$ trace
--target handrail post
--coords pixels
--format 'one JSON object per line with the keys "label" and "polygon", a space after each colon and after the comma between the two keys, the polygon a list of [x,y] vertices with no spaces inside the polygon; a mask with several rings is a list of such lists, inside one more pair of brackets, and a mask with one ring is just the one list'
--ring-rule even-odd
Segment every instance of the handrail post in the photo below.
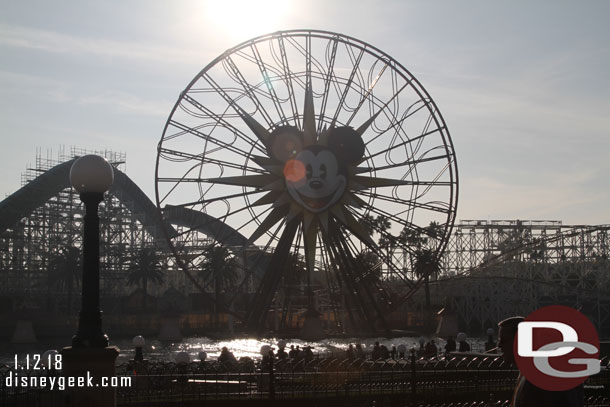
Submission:
{"label": "handrail post", "polygon": [[269,351],[269,396],[270,400],[275,398],[274,383],[274,356],[272,351]]}
{"label": "handrail post", "polygon": [[413,402],[415,402],[416,392],[416,361],[415,350],[414,348],[410,350],[411,372],[411,389]]}

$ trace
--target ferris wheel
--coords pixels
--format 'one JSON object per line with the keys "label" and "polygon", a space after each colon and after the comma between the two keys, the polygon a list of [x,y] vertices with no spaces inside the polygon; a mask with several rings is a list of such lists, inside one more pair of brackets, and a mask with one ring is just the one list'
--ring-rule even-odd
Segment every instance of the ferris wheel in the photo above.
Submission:
{"label": "ferris wheel", "polygon": [[410,297],[433,270],[418,266],[424,252],[429,262],[438,261],[447,243],[456,213],[458,184],[455,154],[448,129],[437,107],[422,85],[397,61],[371,45],[347,36],[326,31],[297,30],[278,32],[249,40],[223,53],[203,69],[182,92],[169,117],[159,144],[156,171],[156,200],[165,223],[177,228],[167,235],[178,264],[201,289],[210,291],[214,283],[206,283],[198,271],[214,246],[229,252],[241,271],[227,271],[220,307],[242,316],[249,329],[267,327],[271,310],[285,322],[291,312],[303,312],[303,303],[340,328],[345,325],[384,328],[386,315]]}

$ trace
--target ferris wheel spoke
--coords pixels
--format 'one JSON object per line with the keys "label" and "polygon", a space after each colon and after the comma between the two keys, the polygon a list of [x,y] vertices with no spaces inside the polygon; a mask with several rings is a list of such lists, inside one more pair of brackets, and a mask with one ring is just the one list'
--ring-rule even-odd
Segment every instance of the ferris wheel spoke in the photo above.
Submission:
{"label": "ferris wheel spoke", "polygon": [[260,55],[258,48],[255,44],[251,44],[251,49],[255,59],[257,65],[260,71],[264,81],[266,85],[277,113],[281,120],[281,123],[288,124],[288,122],[281,103],[280,104],[279,99],[272,82],[270,80],[270,76],[268,73],[267,67]]}
{"label": "ferris wheel spoke", "polygon": [[[365,143],[366,146],[370,145],[391,130],[395,130],[397,133],[401,131],[401,127],[404,122],[413,115],[426,106],[426,102],[422,100],[417,101],[407,108],[406,113],[402,115],[400,119],[395,118],[392,114],[386,111],[390,103],[394,102],[401,92],[411,84],[408,80],[399,90],[395,92],[393,96],[380,108],[374,116],[375,118],[383,112],[384,114],[391,124],[389,127],[379,131],[377,135],[368,139]],[[411,112],[410,108],[416,105],[420,105],[420,107]],[[414,141],[421,137],[416,137],[410,140]]]}
{"label": "ferris wheel spoke", "polygon": [[[416,250],[411,245],[411,243],[398,237],[393,235],[385,230],[376,228],[375,231],[379,236],[380,241],[384,240],[389,243],[385,245],[376,244],[371,250],[373,250],[375,254],[386,260],[386,264],[391,267],[394,267],[393,271],[400,270],[392,265],[393,261],[390,261],[393,257],[395,251],[399,249],[410,255],[416,255]],[[402,273],[398,272],[401,276]]]}
{"label": "ferris wheel spoke", "polygon": [[[244,280],[252,278],[260,283],[265,272],[264,267],[268,266],[268,259],[270,256],[271,244],[283,229],[286,223],[285,221],[281,221],[273,230],[268,233],[270,238],[264,246],[258,248],[255,252],[254,258],[252,260],[246,259],[249,269],[245,271]],[[242,281],[241,285],[247,283],[246,281]],[[252,222],[251,221],[243,225],[242,227]],[[260,275],[256,275],[258,270]],[[240,227],[236,230],[242,229]]]}
{"label": "ferris wheel spoke", "polygon": [[418,136],[411,139],[407,139],[406,141],[393,145],[387,148],[365,157],[361,160],[364,162],[382,154],[386,154],[397,148],[403,147],[419,141],[426,137],[439,132],[443,132],[445,129],[444,127],[440,127],[426,132]]}
{"label": "ferris wheel spoke", "polygon": [[[172,182],[173,186],[167,190],[167,191],[164,196],[160,197],[159,198],[159,204],[161,204],[165,202],[165,201],[175,190],[180,185],[180,181],[174,181],[176,182]],[[187,175],[196,170],[200,165],[200,163],[196,163],[198,164],[193,165],[190,169],[186,171],[182,177],[187,177]],[[158,175],[157,178],[157,190],[158,190],[161,183],[165,184],[166,182],[159,181],[160,177]]]}
{"label": "ferris wheel spoke", "polygon": [[204,198],[194,201],[181,203],[173,205],[175,207],[186,207],[200,205],[204,207],[208,204],[220,201],[229,200],[235,198],[239,198],[250,195],[260,194],[262,192],[257,190],[252,191],[244,192],[212,198]]}
{"label": "ferris wheel spoke", "polygon": [[357,236],[361,240],[369,245],[375,245],[371,238],[363,224],[362,224],[354,217],[349,209],[340,209],[332,208],[331,212],[339,222],[340,222]]}
{"label": "ferris wheel spoke", "polygon": [[255,300],[251,307],[247,317],[247,326],[251,329],[262,330],[265,326],[264,320],[280,280],[282,279],[292,243],[297,230],[300,223],[300,219],[295,219],[287,223],[270,260],[269,265],[258,288]]}
{"label": "ferris wheel spoke", "polygon": [[277,208],[273,208],[264,220],[260,223],[256,229],[252,234],[248,240],[252,243],[255,241],[270,229],[270,228],[281,220],[285,218],[289,210],[289,206],[287,205]]}
{"label": "ferris wheel spoke", "polygon": [[[238,104],[239,100],[250,95],[247,93],[242,93],[240,97],[236,98],[232,98],[226,91],[215,82],[213,78],[206,73],[202,75],[202,78],[215,90],[217,94],[221,96],[229,106],[233,108],[237,113],[239,115],[243,118],[245,113],[246,116],[251,116]],[[267,126],[271,127],[273,123],[269,121],[271,120],[266,116],[266,111],[260,109],[260,103],[256,97],[254,101],[251,97],[250,99],[256,105],[256,110],[260,112],[263,117],[267,122]]]}
{"label": "ferris wheel spoke", "polygon": [[345,286],[343,291],[347,301],[351,306],[347,306],[348,315],[351,322],[354,326],[356,324],[352,313],[352,307],[358,313],[361,319],[366,320],[370,320],[368,309],[362,299],[361,293],[355,285],[355,281],[350,274],[350,269],[345,262],[345,257],[341,255],[338,243],[335,236],[337,234],[329,229],[328,233],[323,235],[325,245],[327,248],[330,261],[339,281],[339,289]]}
{"label": "ferris wheel spoke", "polygon": [[402,199],[391,196],[387,196],[380,193],[375,193],[375,194],[365,191],[358,191],[357,194],[368,198],[372,198],[381,200],[392,203],[399,203],[404,204],[412,208],[418,208],[423,209],[434,212],[438,212],[443,214],[447,214],[451,213],[451,208],[444,202],[440,201],[436,202],[439,206],[432,205],[431,203],[422,203],[415,200],[407,199]]}
{"label": "ferris wheel spoke", "polygon": [[[265,268],[268,264],[268,260],[271,255],[270,252],[270,245],[280,233],[283,229],[286,223],[285,221],[281,221],[274,229],[275,230],[269,232],[270,238],[264,246],[257,249],[255,252],[253,259],[245,259],[244,266],[247,262],[248,268],[244,271],[244,275],[240,284],[236,295],[242,295],[239,291],[244,285],[248,284],[248,279],[251,278],[260,284],[265,273]],[[258,271],[259,275],[256,275]]]}
{"label": "ferris wheel spoke", "polygon": [[451,154],[445,154],[436,156],[417,158],[419,159],[405,161],[397,164],[392,164],[375,168],[376,171],[382,171],[388,169],[392,169],[401,167],[408,166],[412,167],[423,163],[434,161],[440,161],[438,160],[446,161],[451,159]]}
{"label": "ferris wheel spoke", "polygon": [[324,72],[324,65],[313,56],[311,52],[311,37],[305,35],[305,46],[303,46],[301,42],[297,41],[293,38],[287,38],[287,42],[291,44],[294,50],[297,51],[306,59],[305,81],[299,75],[295,75],[292,79],[298,84],[304,89],[306,89],[308,81],[308,75],[311,75],[313,72],[311,67],[314,66],[316,67],[316,73]]}
{"label": "ferris wheel spoke", "polygon": [[[226,112],[219,114],[212,111],[204,106],[194,98],[187,93],[182,97],[190,104],[205,114],[206,116],[215,121],[213,129],[220,127],[231,130],[235,136],[241,140],[260,152],[265,153],[265,150],[259,145],[258,145],[242,131],[236,127],[230,122],[224,119]],[[232,145],[232,143],[225,143],[222,147],[226,148],[226,145]],[[171,139],[171,137],[166,137],[166,139]],[[199,130],[198,128],[194,128],[195,130]]]}
{"label": "ferris wheel spoke", "polygon": [[344,271],[348,277],[348,280],[353,282],[353,287],[358,293],[358,297],[363,307],[366,311],[366,317],[372,330],[375,330],[376,322],[380,321],[384,326],[386,331],[389,331],[385,318],[384,312],[380,309],[379,304],[370,289],[370,284],[365,283],[361,276],[367,275],[367,271],[362,262],[358,261],[356,256],[357,250],[353,251],[350,246],[350,240],[339,225],[333,223],[334,225],[333,229],[336,236],[339,256],[341,256],[346,267]]}
{"label": "ferris wheel spoke", "polygon": [[[345,122],[349,126],[360,110],[361,108],[371,95],[376,85],[388,66],[386,63],[374,80],[371,82],[366,92],[362,96],[358,104],[347,121]],[[398,94],[400,91],[393,96],[390,100],[393,100]]]}
{"label": "ferris wheel spoke", "polygon": [[[383,277],[382,265],[384,256],[382,256],[376,245],[375,247],[369,249],[376,255],[379,257],[379,262],[374,266],[379,267],[380,271],[378,278],[369,279],[366,285],[368,287],[370,283],[376,291],[376,294],[382,297],[386,307],[392,307],[392,295],[382,283]],[[362,257],[362,252],[350,238],[344,232],[344,239],[351,252],[354,259],[359,265],[360,269],[364,270],[366,274],[362,278],[363,281],[369,273],[370,273],[374,270],[369,270]],[[386,263],[391,270],[395,269],[390,258]],[[373,302],[377,305],[377,300]],[[379,308],[376,311],[381,312]]]}
{"label": "ferris wheel spoke", "polygon": [[[252,167],[245,165],[241,165],[228,161],[212,159],[213,158],[206,157],[205,160],[206,164],[212,164],[216,165],[220,167],[224,167],[236,169],[243,170],[254,173],[263,174],[268,173],[264,169]],[[158,151],[162,154],[172,155],[177,157],[186,158],[192,160],[201,162],[203,159],[202,155],[196,155],[188,153],[184,153],[179,151],[165,148],[160,148]],[[166,179],[171,179],[171,177],[164,177],[159,179],[164,181],[162,182],[167,182]],[[187,182],[189,182],[187,178],[179,178],[184,180]],[[201,166],[201,163],[195,165],[196,167]],[[200,180],[203,178],[197,178]]]}
{"label": "ferris wheel spoke", "polygon": [[[203,133],[195,128],[190,127],[175,120],[171,120],[169,124],[181,130],[186,133],[188,133],[205,141],[215,145],[237,154],[244,155],[248,154],[248,151],[243,150],[234,145],[235,143],[232,144],[226,143]],[[175,155],[181,154],[185,157],[191,157],[195,158],[202,156],[200,154],[196,155],[190,154],[183,152],[178,152],[180,153]],[[265,151],[261,147],[255,146],[260,152],[265,153]]]}
{"label": "ferris wheel spoke", "polygon": [[313,101],[313,97],[312,90],[309,84],[305,94],[304,114],[303,119],[303,137],[305,146],[309,146],[315,144],[317,137],[315,126],[315,117]]}
{"label": "ferris wheel spoke", "polygon": [[330,58],[327,54],[326,75],[324,82],[324,89],[321,104],[319,111],[317,132],[320,133],[323,131],[324,121],[328,100],[330,90],[331,82],[333,82],[334,72],[333,72],[337,55],[338,41],[334,40],[329,43],[330,47],[332,43],[332,48],[330,52]]}
{"label": "ferris wheel spoke", "polygon": [[294,120],[294,124],[297,128],[299,124],[298,120],[299,114],[298,106],[292,80],[295,76],[290,69],[287,57],[287,54],[284,41],[284,37],[280,35],[277,41],[280,51],[281,65],[284,73],[283,77],[284,76],[288,89],[289,96],[291,109]]}
{"label": "ferris wheel spoke", "polygon": [[[340,98],[337,104],[337,108],[332,119],[332,123],[336,122],[341,112],[345,107],[345,102],[349,91],[353,82],[354,78],[358,71],[360,62],[364,54],[364,49],[361,49],[356,61],[352,61],[353,63],[353,67],[346,84],[344,88]],[[348,108],[344,110],[349,110]]]}
{"label": "ferris wheel spoke", "polygon": [[[405,274],[406,270],[394,264],[399,262],[394,260],[395,256],[394,253],[400,249],[403,253],[403,258],[407,253],[411,256],[415,255],[416,253],[408,244],[397,239],[397,238],[386,231],[379,229],[374,230],[388,242],[394,242],[395,246],[390,248],[392,251],[383,252],[384,249],[377,244],[368,247],[369,250],[381,259],[384,259],[384,261],[389,270],[390,276],[397,276],[406,287],[413,290],[417,285]],[[388,298],[392,299],[392,296],[388,294]]]}
{"label": "ferris wheel spoke", "polygon": [[228,177],[221,177],[202,179],[202,182],[217,184],[221,184],[233,186],[237,186],[259,188],[265,190],[273,190],[282,189],[283,185],[282,186],[283,180],[272,174],[261,174],[257,175],[251,175]]}
{"label": "ferris wheel spoke", "polygon": [[[452,181],[444,182],[438,181],[443,174],[448,170],[450,170],[450,162],[448,162],[442,170],[438,172],[435,178],[434,179],[434,183],[435,181],[437,185],[442,186],[450,186],[450,187],[452,191],[455,183],[452,179]],[[427,185],[423,192],[422,192],[420,196],[421,196],[427,193],[434,185]]]}
{"label": "ferris wheel spoke", "polygon": [[418,181],[404,180],[389,178],[378,178],[358,176],[354,176],[353,181],[354,189],[360,190],[363,189],[368,189],[372,188],[381,187],[397,186],[426,185],[430,182],[422,181]]}
{"label": "ferris wheel spoke", "polygon": [[[174,237],[178,238],[194,231],[200,230],[205,228],[213,223],[218,222],[226,222],[228,218],[232,216],[240,213],[247,210],[247,207],[243,207],[234,211],[226,213],[225,215],[202,222],[196,224],[187,228],[187,229],[182,232],[176,233]],[[255,221],[254,217],[235,231],[239,231],[241,229],[246,225]],[[162,211],[169,210],[171,211],[173,206],[169,205],[162,209]],[[271,210],[271,208],[268,208],[262,212],[261,215]]]}
{"label": "ferris wheel spoke", "polygon": [[366,209],[380,217],[387,220],[395,222],[405,228],[416,231],[418,233],[427,233],[425,227],[420,226],[410,222],[400,217],[383,210],[376,206],[367,206]]}
{"label": "ferris wheel spoke", "polygon": [[[268,128],[272,127],[274,123],[269,114],[264,108],[263,105],[256,95],[255,89],[244,77],[241,71],[229,55],[225,60],[234,75],[236,80],[246,93],[250,97],[254,103],[267,124]],[[264,79],[262,82],[265,83]]]}

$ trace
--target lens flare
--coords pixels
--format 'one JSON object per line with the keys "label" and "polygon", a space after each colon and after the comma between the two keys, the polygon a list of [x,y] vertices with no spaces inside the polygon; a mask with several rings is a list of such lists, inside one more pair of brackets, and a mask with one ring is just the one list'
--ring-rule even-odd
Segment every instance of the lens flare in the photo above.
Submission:
{"label": "lens flare", "polygon": [[305,181],[306,173],[306,169],[304,165],[301,161],[293,159],[289,159],[285,164],[283,172],[286,180],[292,183],[301,183]]}

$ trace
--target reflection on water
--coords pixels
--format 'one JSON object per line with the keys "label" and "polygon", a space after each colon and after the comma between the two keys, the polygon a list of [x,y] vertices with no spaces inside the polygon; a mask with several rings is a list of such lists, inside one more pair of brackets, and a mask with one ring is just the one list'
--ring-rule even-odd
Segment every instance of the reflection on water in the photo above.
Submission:
{"label": "reflection on water", "polygon": [[[264,339],[244,338],[216,340],[204,337],[191,337],[175,343],[161,342],[155,339],[146,339],[146,344],[143,350],[146,359],[161,361],[175,361],[175,357],[178,352],[185,351],[189,354],[191,361],[199,360],[198,352],[205,351],[208,359],[215,359],[219,356],[221,347],[226,346],[238,358],[243,357],[260,358],[260,348],[264,345],[270,345],[277,349],[278,339],[268,338]],[[342,356],[350,344],[362,343],[366,353],[370,353],[375,342],[385,345],[390,348],[404,343],[408,348],[419,347],[418,337],[380,338],[341,338],[325,339],[318,341],[305,341],[297,339],[285,339],[286,347],[295,346],[312,346],[314,354],[325,356]],[[26,354],[41,354],[50,349],[60,349],[65,346],[68,341],[61,343],[56,341],[25,345],[18,345],[7,343],[0,344],[0,363],[12,365],[16,354],[19,360],[24,360]],[[135,352],[131,339],[111,340],[111,346],[116,346],[121,350],[117,361],[118,365],[133,358]],[[468,338],[473,351],[483,351],[485,340],[477,338]],[[426,338],[426,341],[433,339],[440,351],[444,350],[445,342],[442,338]]]}

